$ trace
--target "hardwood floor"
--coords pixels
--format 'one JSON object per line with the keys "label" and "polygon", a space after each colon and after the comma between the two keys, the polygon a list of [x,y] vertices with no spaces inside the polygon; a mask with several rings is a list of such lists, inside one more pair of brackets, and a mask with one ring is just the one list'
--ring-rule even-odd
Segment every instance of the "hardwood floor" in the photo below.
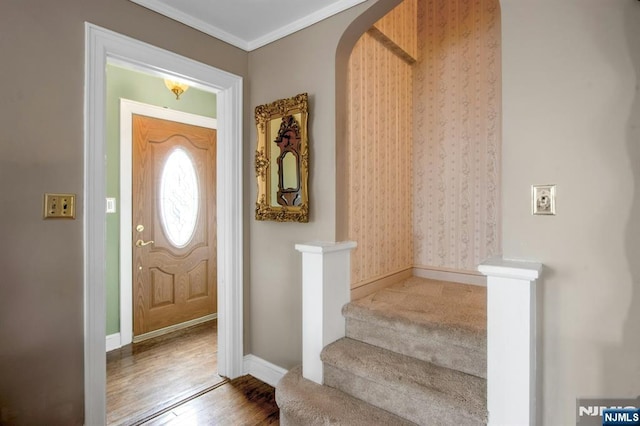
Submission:
{"label": "hardwood floor", "polygon": [[199,425],[278,424],[278,411],[275,401],[273,388],[250,376],[246,376],[230,381],[217,375],[217,320],[115,350],[107,353],[107,424],[112,425],[166,424],[179,425]]}
{"label": "hardwood floor", "polygon": [[279,411],[275,401],[275,393],[274,388],[251,376],[244,376],[225,383],[221,386],[179,406],[174,409],[143,424],[149,426],[227,425],[231,426],[242,425],[279,425]]}

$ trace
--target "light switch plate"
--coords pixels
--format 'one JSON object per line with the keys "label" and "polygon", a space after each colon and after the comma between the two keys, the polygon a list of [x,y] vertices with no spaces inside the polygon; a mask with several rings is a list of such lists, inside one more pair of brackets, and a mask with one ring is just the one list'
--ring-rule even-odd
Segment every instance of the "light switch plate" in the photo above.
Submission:
{"label": "light switch plate", "polygon": [[556,191],[556,185],[532,185],[531,192],[532,214],[535,215],[555,215],[556,213],[555,205]]}
{"label": "light switch plate", "polygon": [[116,198],[111,197],[107,197],[106,200],[106,213],[116,213]]}
{"label": "light switch plate", "polygon": [[76,196],[75,194],[55,193],[44,193],[44,219],[53,218],[58,218],[75,219],[75,204]]}

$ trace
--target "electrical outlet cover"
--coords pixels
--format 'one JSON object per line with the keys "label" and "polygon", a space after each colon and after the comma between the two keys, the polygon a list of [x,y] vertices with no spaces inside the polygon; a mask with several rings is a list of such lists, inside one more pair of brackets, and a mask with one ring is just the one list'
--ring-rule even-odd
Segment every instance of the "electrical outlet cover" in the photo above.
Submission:
{"label": "electrical outlet cover", "polygon": [[556,215],[555,207],[556,185],[532,185],[531,193],[532,215]]}
{"label": "electrical outlet cover", "polygon": [[76,196],[75,194],[61,193],[45,193],[44,200],[44,218],[60,218],[75,219],[75,202]]}

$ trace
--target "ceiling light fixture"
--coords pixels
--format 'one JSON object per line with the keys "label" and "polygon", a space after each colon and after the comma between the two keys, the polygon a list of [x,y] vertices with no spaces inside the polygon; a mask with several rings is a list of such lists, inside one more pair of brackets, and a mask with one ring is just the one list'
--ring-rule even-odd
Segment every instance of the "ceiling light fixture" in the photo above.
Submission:
{"label": "ceiling light fixture", "polygon": [[165,86],[173,93],[174,93],[176,97],[176,101],[180,99],[180,95],[187,91],[189,87],[187,84],[175,80],[165,79],[164,80]]}

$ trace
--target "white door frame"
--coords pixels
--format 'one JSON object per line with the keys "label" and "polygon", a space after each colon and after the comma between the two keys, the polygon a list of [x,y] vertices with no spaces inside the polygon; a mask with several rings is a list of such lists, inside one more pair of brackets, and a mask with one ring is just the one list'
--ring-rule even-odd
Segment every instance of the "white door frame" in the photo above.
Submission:
{"label": "white door frame", "polygon": [[[121,98],[120,103],[120,210],[120,239],[119,243],[120,251],[120,283],[119,287],[120,295],[119,311],[120,315],[120,347],[129,344],[133,341],[133,303],[132,294],[133,290],[132,277],[132,247],[131,232],[133,228],[132,217],[132,148],[133,144],[132,131],[132,115],[135,114],[197,126],[213,129],[217,129],[217,119],[174,110]],[[218,186],[215,194],[225,189]],[[216,156],[216,170],[218,161]]]}
{"label": "white door frame", "polygon": [[218,230],[218,307],[218,373],[231,379],[243,374],[243,305],[242,188],[242,78],[173,53],[85,22],[85,82],[84,187],[84,367],[85,425],[97,425],[106,424],[106,356],[105,349],[106,311],[105,281],[106,203],[106,66],[108,62],[122,62],[146,72],[188,79],[192,84],[217,91],[218,155],[217,179],[219,188],[217,208]]}

